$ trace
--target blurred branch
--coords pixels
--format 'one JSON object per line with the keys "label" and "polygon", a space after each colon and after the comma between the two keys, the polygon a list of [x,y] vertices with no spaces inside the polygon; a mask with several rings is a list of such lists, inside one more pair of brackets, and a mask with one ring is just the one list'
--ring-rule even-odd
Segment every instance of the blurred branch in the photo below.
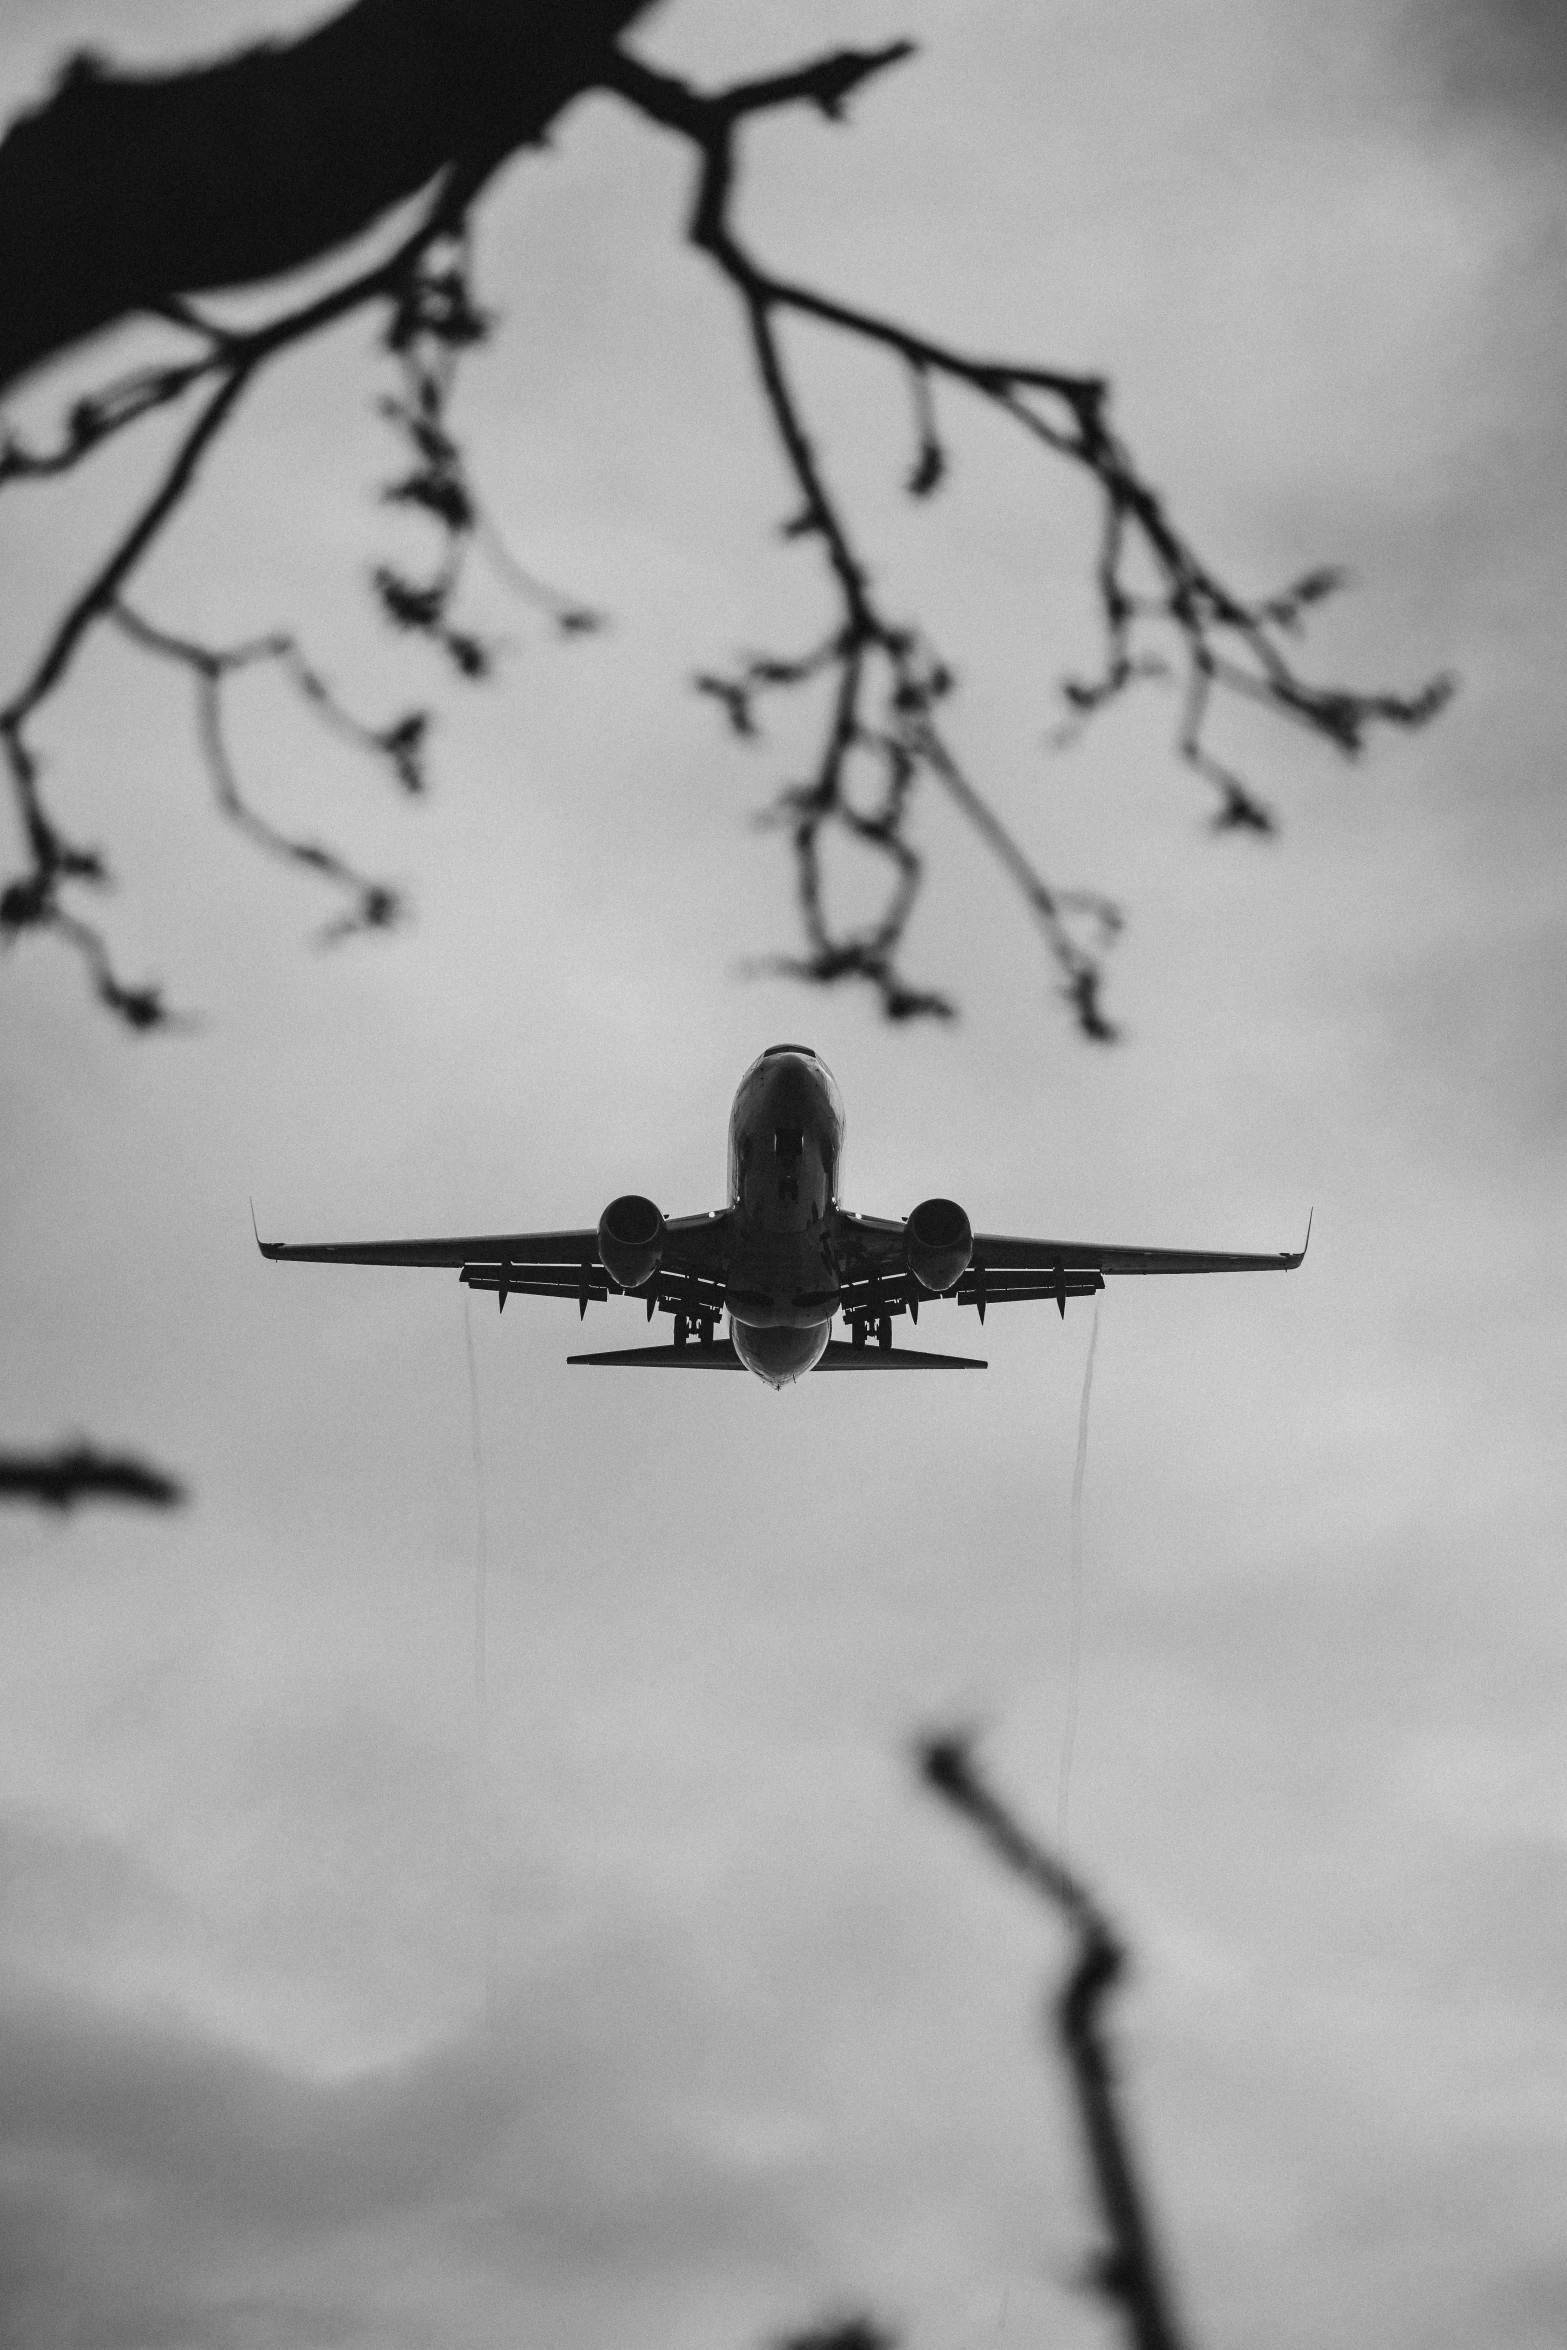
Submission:
{"label": "blurred branch", "polygon": [[[1308,608],[1339,585],[1339,574],[1318,568],[1275,596],[1250,601],[1234,592],[1197,556],[1110,423],[1110,387],[1101,379],[1004,358],[970,354],[763,268],[734,228],[739,126],[758,112],[803,102],[840,121],[849,95],[914,52],[903,40],[874,51],[839,51],[789,73],[707,94],[618,52],[609,84],[642,113],[691,140],[701,155],[689,239],[712,259],[739,295],[767,408],[800,503],[784,534],[819,543],[838,603],[832,633],[806,656],[752,656],[732,675],[699,678],[740,734],[755,735],[758,700],[832,677],[826,730],[813,777],[780,793],[774,815],[790,831],[811,955],[777,966],[821,982],[853,974],[874,985],[889,1016],[950,1013],[944,996],[908,987],[897,960],[923,874],[908,834],[915,786],[926,777],[946,792],[999,860],[1036,920],[1083,1034],[1106,1041],[1116,1032],[1102,1009],[1103,955],[1121,927],[1120,910],[1096,893],[1060,890],[1044,879],[963,770],[937,719],[954,675],[917,625],[892,619],[879,603],[841,500],[828,484],[787,369],[778,325],[795,316],[881,349],[903,365],[913,392],[917,446],[905,487],[916,498],[933,494],[948,471],[933,389],[939,379],[980,397],[1047,450],[1088,474],[1102,502],[1103,522],[1094,582],[1105,647],[1098,674],[1062,687],[1070,724],[1081,724],[1142,679],[1169,674],[1169,661],[1142,641],[1159,624],[1172,636],[1182,691],[1176,750],[1217,794],[1216,827],[1270,831],[1274,819],[1246,782],[1214,755],[1205,736],[1215,687],[1223,686],[1301,724],[1347,756],[1357,755],[1374,725],[1421,726],[1445,704],[1452,681],[1438,677],[1412,695],[1319,686],[1301,676],[1284,645]],[[834,928],[823,909],[821,837],[835,829],[876,850],[892,869],[882,916],[859,930]],[[868,813],[850,784],[856,764],[881,780]],[[1138,559],[1153,575],[1154,593],[1136,593],[1128,575]]]}
{"label": "blurred branch", "polygon": [[429,714],[413,710],[378,732],[350,716],[304,657],[295,638],[284,631],[229,648],[213,648],[155,626],[125,602],[116,599],[106,614],[140,648],[188,669],[195,683],[198,735],[220,813],[264,851],[339,884],[349,898],[348,910],[321,933],[323,943],[334,943],[360,930],[392,927],[402,910],[395,890],[362,874],[330,847],[284,832],[254,810],[241,789],[224,734],[222,696],[225,682],[236,673],[263,663],[278,666],[300,697],[323,721],[363,750],[383,759],[403,789],[415,795],[424,789],[423,749]]}
{"label": "blurred branch", "polygon": [[[735,228],[742,127],[758,115],[802,104],[838,121],[859,89],[914,54],[911,42],[834,53],[709,94],[646,66],[615,45],[650,0],[465,0],[357,0],[310,33],[179,74],[120,76],[92,56],[74,59],[53,93],[0,139],[0,388],[80,338],[141,309],[194,341],[190,355],[130,372],[71,405],[54,440],[36,449],[0,429],[0,488],[68,473],[154,414],[184,418],[164,470],[60,615],[29,674],[0,709],[0,743],[25,852],[21,871],[0,891],[0,943],[49,929],[81,953],[99,998],[133,1030],[169,1022],[160,988],[124,982],[78,896],[109,883],[104,852],[69,837],[46,804],[34,723],[104,621],[195,677],[202,745],[220,807],[260,845],[348,891],[352,910],[328,935],[389,925],[397,899],[332,850],[279,833],[243,799],[222,739],[221,686],[241,665],[276,658],[319,710],[415,788],[428,713],[377,733],[312,691],[291,633],[229,649],[153,627],[127,601],[142,565],[185,503],[250,385],[275,358],[364,309],[382,305],[401,389],[380,403],[409,460],[384,497],[425,517],[441,534],[435,566],[421,576],[382,562],[371,579],[384,618],[435,646],[465,679],[488,674],[494,648],[457,617],[456,599],[474,547],[567,637],[599,627],[603,616],[515,563],[480,507],[450,409],[457,360],[488,331],[468,285],[471,206],[505,156],[541,140],[572,97],[603,87],[696,146],[700,165],[689,235],[733,286],[796,505],[784,535],[817,542],[834,595],[831,624],[806,652],[754,655],[696,681],[746,737],[768,695],[811,693],[824,707],[813,772],[779,791],[768,819],[790,834],[807,951],[772,965],[813,981],[865,980],[891,1018],[950,1015],[947,996],[906,980],[899,960],[925,872],[912,830],[921,785],[943,792],[991,853],[1033,917],[1081,1032],[1102,1041],[1116,1033],[1103,1005],[1105,958],[1121,927],[1121,909],[1095,891],[1060,887],[1042,873],[959,760],[944,721],[955,674],[921,627],[883,606],[842,498],[823,468],[783,341],[790,320],[842,334],[889,357],[907,378],[915,437],[904,487],[928,499],[949,473],[937,392],[975,396],[1091,482],[1103,514],[1092,587],[1104,639],[1098,670],[1063,686],[1069,733],[1145,678],[1178,686],[1177,754],[1214,792],[1217,827],[1268,831],[1272,814],[1207,739],[1216,694],[1262,704],[1354,757],[1375,727],[1422,725],[1452,690],[1440,677],[1411,695],[1316,685],[1294,665],[1293,638],[1341,575],[1320,567],[1263,599],[1242,598],[1200,559],[1114,429],[1103,379],[966,351],[764,268]],[[416,194],[420,219],[385,257],[252,327],[232,329],[192,306],[191,292],[254,284],[327,256]],[[856,841],[886,865],[888,889],[876,919],[847,927],[830,913],[825,853],[835,838]]]}
{"label": "blurred branch", "polygon": [[1085,2280],[1121,2309],[1133,2350],[1182,2350],[1167,2283],[1162,2274],[1126,2126],[1117,2103],[1115,2078],[1101,2011],[1127,1966],[1127,1952],[1085,1883],[1029,1833],[982,1778],[964,1736],[927,1736],[918,1751],[924,1781],[976,1829],[994,1854],[1062,1918],[1075,1938],[1075,1956],[1054,2005],[1054,2024],[1072,2076],[1107,2243],[1091,2264]]}
{"label": "blurred branch", "polygon": [[461,678],[476,682],[491,673],[494,652],[476,634],[455,622],[454,611],[471,554],[480,548],[507,589],[547,617],[562,637],[590,634],[605,625],[605,616],[547,583],[516,561],[481,504],[449,412],[462,353],[487,338],[492,320],[473,301],[470,242],[466,220],[453,224],[439,248],[428,248],[402,282],[382,339],[401,371],[401,390],[378,401],[379,412],[403,442],[408,470],[382,488],[382,502],[421,513],[436,529],[441,543],[433,572],[418,580],[384,563],[376,567],[371,580],[384,617],[397,629],[423,636],[443,653]]}
{"label": "blurred branch", "polygon": [[0,1453],[0,1501],[29,1501],[63,1511],[84,1500],[129,1501],[161,1508],[176,1506],[186,1499],[184,1488],[164,1472],[134,1456],[104,1454],[85,1442],[48,1453]]}
{"label": "blurred branch", "polygon": [[784,2334],[778,2342],[778,2350],[897,2350],[897,2336],[874,2317],[856,2316],[852,2317],[829,2317],[819,2326],[807,2326],[803,2334]]}
{"label": "blurred branch", "polygon": [[[348,889],[354,910],[325,935],[389,926],[398,900],[331,850],[286,838],[254,814],[240,793],[221,738],[220,685],[233,670],[261,657],[282,659],[323,716],[340,725],[344,714],[308,684],[291,636],[232,651],[156,630],[128,609],[125,593],[194,488],[201,465],[257,376],[276,357],[375,304],[388,306],[387,343],[404,370],[405,400],[387,409],[419,451],[415,470],[388,494],[433,513],[447,528],[449,562],[435,582],[411,582],[383,567],[375,583],[386,616],[433,637],[467,677],[487,671],[488,651],[448,617],[462,548],[481,522],[444,419],[452,354],[484,329],[466,294],[466,216],[477,193],[507,153],[538,139],[569,100],[594,84],[608,45],[650,0],[582,0],[568,13],[539,0],[481,0],[458,17],[438,0],[360,0],[311,33],[181,75],[118,76],[93,56],[74,59],[50,98],[0,140],[0,388],[81,337],[141,308],[198,338],[194,358],[136,371],[73,403],[53,444],[36,450],[0,430],[0,486],[68,473],[147,416],[198,402],[151,494],[121,529],[56,623],[30,673],[0,709],[0,740],[26,859],[0,893],[0,944],[48,929],[80,953],[99,999],[133,1031],[167,1026],[172,1016],[158,986],[124,981],[102,935],[66,893],[109,884],[104,852],[70,838],[47,807],[32,726],[98,624],[110,619],[143,648],[183,662],[197,679],[202,747],[221,808],[261,846]],[[249,329],[226,329],[191,308],[190,289],[250,284],[319,259],[422,190],[421,218],[385,257]],[[427,714],[417,711],[387,731],[357,730],[408,789],[419,789]],[[563,634],[585,633],[599,617],[513,565],[512,588],[548,610]],[[497,565],[509,559],[486,529]]]}
{"label": "blurred branch", "polygon": [[898,2334],[874,2318],[862,2313],[829,2319],[819,2324],[780,2338],[775,2350],[897,2350]]}
{"label": "blurred branch", "polygon": [[325,258],[452,173],[472,192],[517,149],[542,142],[564,107],[593,82],[607,49],[651,0],[448,0],[354,0],[295,38],[264,40],[193,69],[122,74],[95,52],[73,55],[49,95],[13,123],[0,144],[0,391],[50,356],[138,311],[153,311],[197,332],[213,332],[189,306],[192,293],[266,283]]}
{"label": "blurred branch", "polygon": [[[65,682],[89,632],[111,620],[144,646],[184,660],[207,680],[210,706],[205,748],[216,779],[223,767],[215,714],[217,682],[228,669],[259,656],[255,649],[232,654],[176,642],[135,618],[124,601],[126,589],[195,486],[203,459],[258,373],[275,357],[371,302],[396,296],[431,244],[447,232],[458,190],[448,182],[438,192],[417,228],[384,260],[246,333],[223,336],[202,361],[185,370],[176,398],[203,384],[207,394],[155,486],[64,611],[27,678],[0,710],[0,740],[29,860],[0,894],[0,941],[11,943],[25,930],[51,929],[83,954],[100,1000],[133,1030],[165,1026],[171,1015],[157,986],[128,984],[117,975],[100,932],[67,904],[61,892],[72,882],[102,889],[111,877],[101,850],[70,840],[45,806],[30,728],[40,710]],[[86,455],[118,426],[109,422],[81,439],[78,455]],[[336,879],[348,878],[348,869],[333,858],[324,868]]]}

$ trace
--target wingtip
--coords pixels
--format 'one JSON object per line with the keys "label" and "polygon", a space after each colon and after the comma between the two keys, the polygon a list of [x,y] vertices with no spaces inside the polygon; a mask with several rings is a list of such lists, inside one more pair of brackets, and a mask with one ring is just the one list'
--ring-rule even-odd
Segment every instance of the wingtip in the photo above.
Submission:
{"label": "wingtip", "polygon": [[1309,1248],[1314,1210],[1314,1205],[1308,1212],[1308,1222],[1302,1247],[1299,1252],[1285,1252],[1285,1262],[1288,1269],[1296,1269],[1304,1262]]}
{"label": "wingtip", "polygon": [[257,1224],[253,1196],[249,1202],[253,1233],[259,1251],[264,1258],[271,1260],[279,1256],[284,1244],[277,1242],[267,1243],[261,1241]]}

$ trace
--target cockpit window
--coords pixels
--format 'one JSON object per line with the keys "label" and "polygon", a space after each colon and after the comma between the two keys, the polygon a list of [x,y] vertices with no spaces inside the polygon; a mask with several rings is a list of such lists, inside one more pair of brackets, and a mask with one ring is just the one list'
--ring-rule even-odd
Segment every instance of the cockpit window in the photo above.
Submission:
{"label": "cockpit window", "polygon": [[787,1053],[800,1055],[815,1060],[816,1056],[812,1048],[798,1044],[783,1043],[767,1048],[762,1057],[764,1059]]}

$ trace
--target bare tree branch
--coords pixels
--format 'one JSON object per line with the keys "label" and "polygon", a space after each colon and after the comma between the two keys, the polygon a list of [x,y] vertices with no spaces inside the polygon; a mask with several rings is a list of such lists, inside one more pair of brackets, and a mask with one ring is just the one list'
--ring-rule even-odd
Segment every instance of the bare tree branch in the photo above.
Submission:
{"label": "bare tree branch", "polygon": [[862,2313],[827,2319],[822,2323],[780,2338],[775,2350],[897,2350],[897,2335],[892,2329],[871,2317]]}
{"label": "bare tree branch", "polygon": [[[110,875],[101,851],[69,841],[46,810],[27,728],[64,681],[89,630],[108,619],[147,646],[173,656],[174,643],[131,616],[122,594],[195,485],[201,462],[257,373],[275,356],[373,301],[397,298],[431,246],[451,232],[456,191],[449,183],[439,190],[420,223],[386,259],[246,333],[221,337],[204,359],[185,370],[176,398],[201,383],[211,388],[152,492],[61,616],[29,676],[0,711],[0,739],[29,856],[27,868],[0,893],[0,941],[11,942],[26,929],[51,928],[84,956],[98,997],[133,1029],[164,1027],[171,1017],[159,987],[127,984],[117,975],[100,932],[62,900],[62,888],[75,881],[102,888]],[[186,645],[182,655],[209,677],[206,749],[221,802],[238,821],[238,791],[227,789],[215,703],[215,681],[237,663],[234,654]],[[356,928],[385,926],[397,909],[391,894],[366,887]],[[325,860],[302,852],[296,860],[356,886],[359,878],[328,852]],[[78,458],[100,445],[119,426],[111,420],[79,437]],[[399,760],[389,741],[384,742],[405,785],[415,770],[412,757]],[[401,744],[416,755],[423,717],[417,739],[404,732]]]}
{"label": "bare tree branch", "polygon": [[[786,74],[705,95],[618,52],[608,81],[631,105],[692,141],[702,157],[689,234],[737,290],[765,400],[801,503],[786,535],[818,538],[840,606],[828,641],[802,658],[752,656],[730,677],[703,676],[697,684],[720,701],[737,733],[755,735],[754,703],[766,692],[799,689],[831,667],[839,677],[814,778],[781,793],[776,813],[790,825],[811,955],[777,966],[823,982],[854,974],[875,985],[890,1016],[949,1013],[947,999],[904,982],[896,960],[923,875],[907,833],[914,790],[923,775],[941,786],[996,856],[1036,918],[1082,1032],[1101,1041],[1116,1033],[1102,1010],[1103,953],[1120,929],[1120,910],[1093,892],[1061,891],[1045,881],[965,773],[936,718],[953,673],[914,625],[892,620],[877,602],[841,502],[828,485],[786,370],[777,321],[790,314],[885,350],[904,363],[914,402],[918,449],[905,485],[912,496],[930,496],[946,473],[932,382],[939,377],[978,395],[1046,448],[1089,474],[1103,502],[1103,527],[1095,580],[1105,650],[1099,675],[1063,686],[1069,716],[1080,723],[1141,679],[1168,673],[1164,656],[1142,649],[1138,631],[1163,623],[1173,634],[1185,684],[1176,750],[1217,793],[1216,825],[1271,830],[1272,817],[1243,780],[1211,754],[1203,734],[1214,687],[1221,684],[1299,722],[1352,757],[1375,724],[1416,727],[1437,714],[1453,687],[1440,677],[1410,696],[1313,685],[1294,668],[1282,640],[1340,579],[1320,568],[1273,597],[1249,601],[1232,592],[1197,556],[1111,426],[1106,382],[1024,362],[960,352],[898,323],[767,271],[740,240],[733,222],[740,124],[758,112],[801,102],[839,120],[851,93],[912,54],[910,42],[871,51],[839,51]],[[822,835],[835,827],[878,851],[893,869],[881,918],[857,930],[834,929],[823,910]],[[884,767],[887,788],[869,818],[859,812],[847,782],[856,751]],[[1151,566],[1159,592],[1138,596],[1127,583],[1134,554]]]}
{"label": "bare tree branch", "polygon": [[26,1501],[63,1511],[84,1500],[130,1501],[161,1508],[176,1506],[185,1499],[184,1489],[166,1473],[132,1455],[108,1455],[83,1442],[48,1453],[0,1453],[0,1501]]}
{"label": "bare tree branch", "polygon": [[[816,982],[867,981],[891,1018],[951,1014],[947,996],[906,980],[899,960],[925,872],[912,832],[922,783],[945,792],[1025,900],[1081,1031],[1100,1041],[1116,1033],[1103,1007],[1104,959],[1121,926],[1120,909],[1099,894],[1048,881],[966,771],[944,722],[955,675],[919,625],[883,607],[839,492],[827,479],[790,367],[782,330],[792,320],[852,338],[898,363],[912,399],[916,443],[905,488],[927,499],[946,478],[937,387],[974,395],[1091,480],[1103,517],[1092,585],[1104,642],[1098,672],[1063,685],[1068,734],[1140,680],[1169,677],[1179,686],[1176,753],[1214,792],[1216,826],[1267,831],[1272,813],[1207,741],[1216,689],[1274,710],[1353,757],[1376,725],[1419,726],[1452,690],[1444,677],[1409,695],[1316,685],[1295,667],[1290,639],[1340,576],[1321,567],[1261,600],[1239,597],[1197,556],[1113,428],[1103,379],[961,350],[762,267],[734,227],[742,127],[757,115],[803,104],[839,121],[856,91],[914,53],[910,42],[828,54],[777,74],[703,94],[614,46],[650,0],[582,0],[570,13],[530,0],[357,0],[314,33],[181,75],[135,79],[79,59],[49,100],[0,140],[0,386],[67,342],[141,306],[196,338],[196,356],[134,372],[75,402],[47,448],[0,434],[0,485],[66,473],[151,414],[197,402],[160,480],[79,589],[0,717],[0,738],[27,860],[0,896],[0,942],[50,928],[80,951],[101,999],[135,1029],[169,1020],[160,989],[124,983],[73,891],[107,884],[103,852],[69,839],[46,809],[30,727],[98,623],[111,622],[195,676],[202,743],[220,807],[262,846],[348,890],[357,911],[328,934],[388,925],[396,900],[334,851],[278,833],[242,797],[222,740],[220,687],[235,668],[262,657],[301,663],[290,632],[239,649],[199,644],[153,627],[126,600],[141,563],[190,495],[202,463],[257,374],[278,355],[366,307],[383,304],[402,389],[380,404],[409,457],[385,498],[428,517],[441,535],[435,566],[421,576],[382,562],[371,578],[384,617],[431,642],[466,679],[487,675],[494,649],[457,616],[457,598],[474,547],[566,636],[597,628],[603,616],[514,563],[481,508],[449,412],[456,362],[487,330],[469,290],[467,232],[472,203],[501,156],[538,137],[575,94],[604,87],[696,146],[700,165],[689,233],[739,298],[765,407],[798,502],[785,534],[818,542],[837,606],[830,628],[803,654],[756,654],[696,681],[747,737],[768,694],[819,692],[825,717],[812,773],[778,792],[771,816],[790,836],[807,951],[770,964]],[[192,290],[245,283],[324,255],[415,189],[428,190],[420,221],[389,255],[250,330],[224,328],[191,306]],[[846,926],[830,912],[827,850],[835,837],[859,842],[887,866],[887,896],[873,921]],[[354,730],[412,789],[429,715],[417,711],[386,731]],[[223,186],[211,187],[211,155],[225,138]],[[92,153],[91,185],[70,175]]]}
{"label": "bare tree branch", "polygon": [[329,256],[446,175],[459,175],[470,195],[506,156],[543,139],[563,108],[593,83],[607,48],[651,3],[644,0],[357,0],[296,40],[264,43],[187,72],[122,75],[92,54],[73,58],[50,97],[11,126],[0,149],[0,391],[46,357],[138,310],[163,309],[202,290],[259,284]]}
{"label": "bare tree branch", "polygon": [[404,392],[380,404],[409,445],[414,468],[384,492],[389,501],[421,508],[442,528],[444,549],[433,578],[417,582],[383,564],[372,577],[383,611],[395,625],[431,637],[465,678],[482,678],[492,665],[489,649],[451,616],[469,549],[478,539],[514,591],[546,613],[562,636],[582,635],[602,626],[602,615],[528,573],[510,557],[468,481],[462,452],[446,421],[456,357],[487,330],[468,292],[465,179],[452,174],[437,191],[420,223],[388,256],[318,296],[243,333],[211,331],[205,357],[184,367],[131,378],[93,401],[76,403],[55,451],[31,456],[12,441],[0,453],[0,479],[62,471],[82,461],[125,425],[182,398],[199,384],[211,388],[153,492],[66,609],[27,680],[0,710],[0,741],[29,854],[29,866],[0,893],[0,944],[28,929],[50,928],[82,954],[99,998],[133,1030],[167,1026],[173,1017],[158,986],[127,984],[117,975],[102,934],[61,896],[69,882],[106,886],[110,872],[101,851],[70,842],[44,807],[28,726],[65,680],[89,631],[107,621],[146,651],[183,663],[197,679],[198,731],[218,805],[257,845],[348,890],[354,910],[320,934],[325,942],[392,926],[402,910],[396,892],[363,876],[338,851],[283,835],[256,814],[239,789],[221,731],[221,684],[236,669],[275,659],[325,721],[383,759],[405,791],[422,792],[429,712],[415,709],[380,731],[352,719],[311,669],[290,631],[225,649],[156,628],[128,604],[123,592],[195,486],[201,462],[256,374],[275,357],[368,305],[387,304],[385,343],[403,371]]}
{"label": "bare tree branch", "polygon": [[1107,2244],[1091,2263],[1085,2280],[1121,2309],[1132,2350],[1181,2350],[1182,2339],[1156,2248],[1124,2118],[1117,2103],[1115,2076],[1100,2011],[1126,1969],[1127,1952],[1087,1886],[1067,1865],[1034,1839],[981,1777],[965,1736],[939,1733],[921,1741],[918,1760],[926,1783],[977,1829],[994,1854],[1062,1917],[1075,1938],[1076,1955],[1053,2008],[1056,2031],[1071,2071]]}
{"label": "bare tree branch", "polygon": [[133,643],[190,671],[195,683],[198,734],[220,812],[264,851],[338,883],[350,898],[350,909],[322,933],[323,943],[334,943],[360,930],[391,927],[400,915],[397,892],[361,874],[331,848],[282,831],[252,807],[241,789],[223,731],[222,691],[226,679],[261,663],[276,664],[301,696],[325,721],[361,748],[384,759],[404,789],[417,793],[423,789],[421,753],[428,714],[412,711],[379,733],[351,717],[305,660],[294,637],[282,632],[230,648],[211,648],[153,625],[122,600],[115,600],[107,614]]}
{"label": "bare tree branch", "polygon": [[564,637],[591,633],[605,624],[603,615],[533,575],[515,560],[481,504],[449,415],[461,354],[487,336],[491,320],[473,302],[469,274],[471,256],[467,222],[454,223],[440,252],[432,245],[406,275],[383,338],[401,368],[402,390],[378,402],[380,412],[404,442],[410,470],[383,488],[383,501],[420,511],[438,527],[442,545],[433,573],[418,581],[384,563],[374,570],[371,581],[386,618],[397,628],[426,636],[446,655],[460,676],[473,681],[489,674],[492,652],[477,636],[454,622],[453,614],[470,554],[479,546],[508,588],[549,618]]}
{"label": "bare tree branch", "polygon": [[137,370],[106,385],[101,392],[77,399],[68,410],[60,437],[51,449],[32,451],[8,430],[0,440],[0,487],[14,479],[42,479],[70,471],[108,439],[155,410],[179,401],[194,385],[213,373],[213,357],[179,365]]}

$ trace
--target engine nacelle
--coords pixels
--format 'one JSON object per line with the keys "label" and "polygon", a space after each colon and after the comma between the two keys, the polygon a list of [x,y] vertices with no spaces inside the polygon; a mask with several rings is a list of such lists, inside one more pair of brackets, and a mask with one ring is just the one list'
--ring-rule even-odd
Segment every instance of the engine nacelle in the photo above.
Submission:
{"label": "engine nacelle", "polygon": [[937,1294],[952,1290],[969,1266],[973,1248],[973,1232],[965,1211],[951,1200],[935,1197],[923,1201],[910,1213],[905,1230],[905,1263],[921,1287]]}
{"label": "engine nacelle", "polygon": [[666,1226],[661,1212],[649,1198],[632,1194],[615,1198],[602,1213],[597,1229],[598,1253],[611,1280],[622,1290],[639,1290],[658,1269],[662,1257]]}

